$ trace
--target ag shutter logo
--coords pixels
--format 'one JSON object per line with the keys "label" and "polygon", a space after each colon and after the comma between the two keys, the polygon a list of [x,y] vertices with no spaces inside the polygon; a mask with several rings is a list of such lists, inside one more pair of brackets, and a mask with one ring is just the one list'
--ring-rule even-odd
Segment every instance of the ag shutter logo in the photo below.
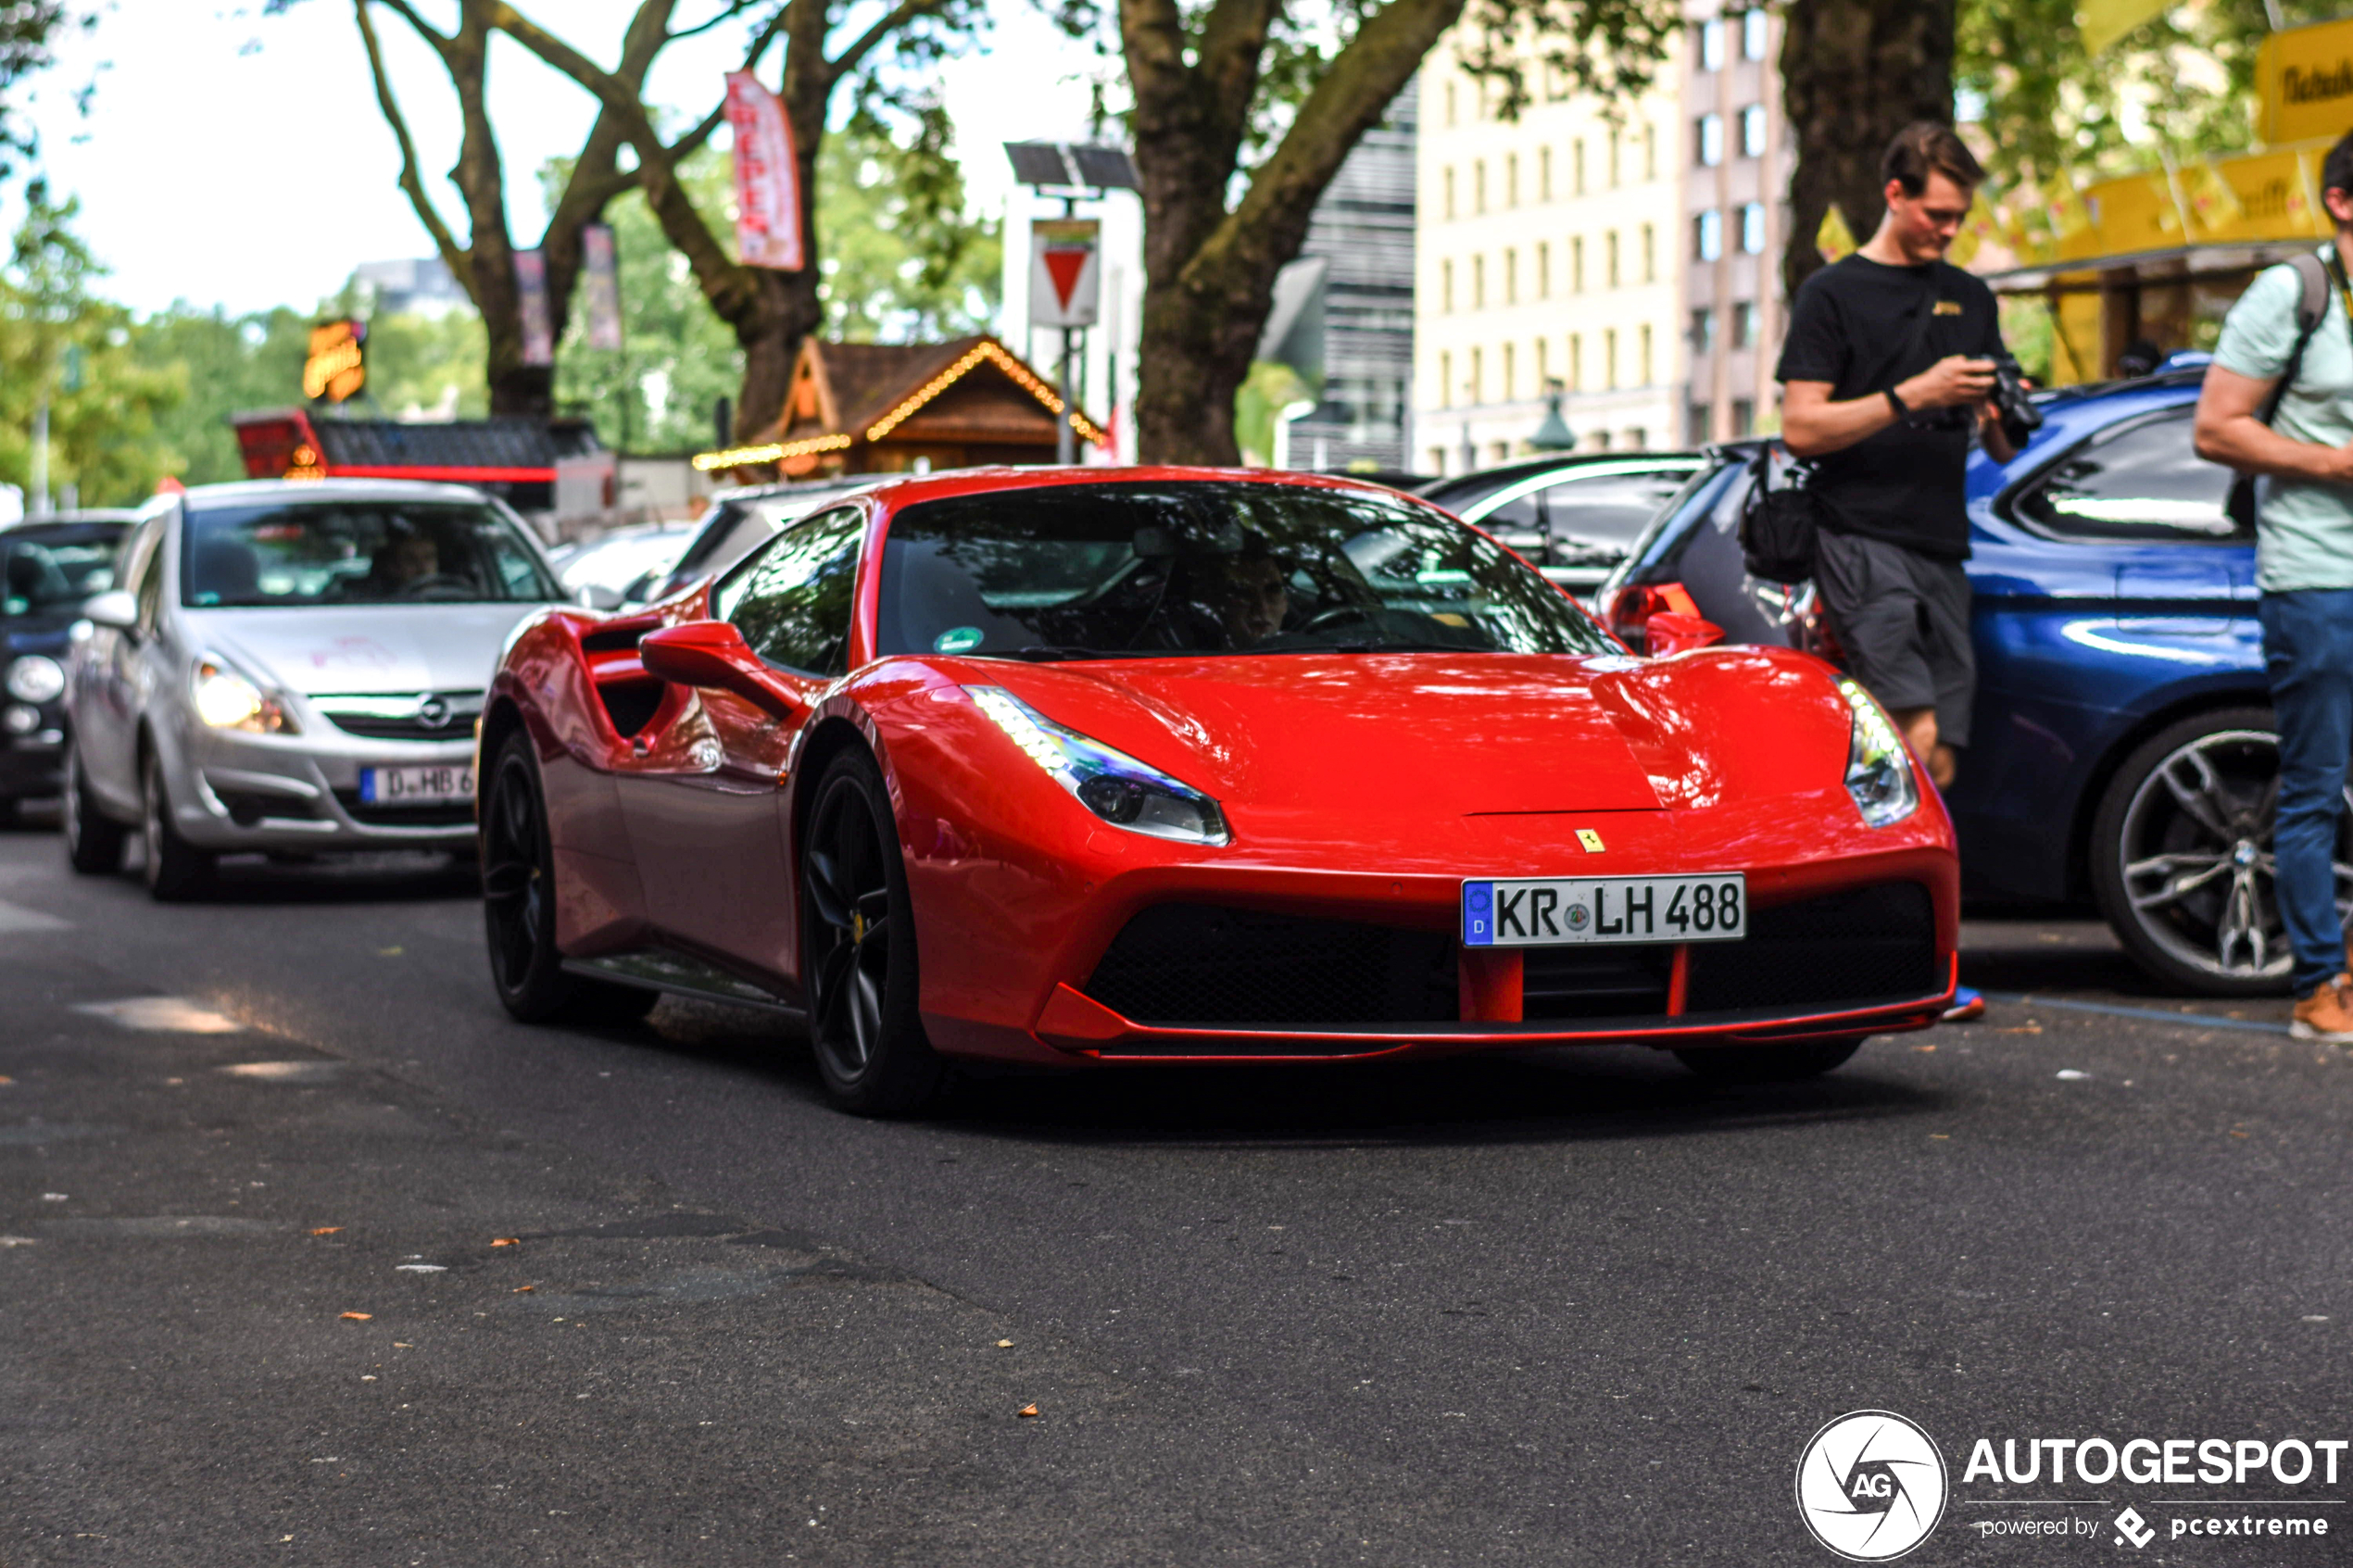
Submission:
{"label": "ag shutter logo", "polygon": [[1801,1517],[1818,1542],[1849,1561],[1874,1562],[1898,1559],[1928,1537],[1943,1516],[1948,1495],[1947,1474],[1940,1452],[1924,1430],[1904,1417],[1883,1411],[1860,1411],[1836,1418],[1815,1434],[1801,1455],[1796,1480],[1796,1499]]}

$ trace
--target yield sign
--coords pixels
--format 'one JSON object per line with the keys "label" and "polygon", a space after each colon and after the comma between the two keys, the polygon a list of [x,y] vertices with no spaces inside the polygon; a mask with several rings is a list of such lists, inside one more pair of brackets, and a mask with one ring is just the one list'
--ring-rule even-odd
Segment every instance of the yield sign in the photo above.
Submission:
{"label": "yield sign", "polygon": [[1032,326],[1079,327],[1094,324],[1099,313],[1099,256],[1100,222],[1095,220],[1040,220],[1033,223],[1033,262],[1031,277],[1030,315]]}

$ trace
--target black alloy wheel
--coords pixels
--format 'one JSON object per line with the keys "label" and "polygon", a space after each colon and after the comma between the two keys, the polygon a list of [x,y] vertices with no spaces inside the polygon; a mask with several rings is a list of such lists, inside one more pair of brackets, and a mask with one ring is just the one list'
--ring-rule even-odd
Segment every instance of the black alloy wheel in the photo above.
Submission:
{"label": "black alloy wheel", "polygon": [[[2274,715],[2267,707],[2223,709],[2183,720],[2153,735],[2128,757],[2114,775],[2094,820],[2089,848],[2091,883],[2101,911],[2132,958],[2152,976],[2175,988],[2215,996],[2279,995],[2286,991],[2293,964],[2274,886],[2273,833],[2278,794],[2278,748]],[[2341,819],[2334,859],[2335,902],[2340,922],[2353,910],[2353,821]]]}
{"label": "black alloy wheel", "polygon": [[1821,1076],[1840,1067],[1856,1055],[1865,1039],[1854,1039],[1794,1043],[1780,1045],[1700,1047],[1675,1051],[1676,1056],[1686,1067],[1705,1079],[1722,1084],[1761,1084],[1796,1082]]}
{"label": "black alloy wheel", "polygon": [[63,799],[63,834],[69,865],[74,872],[87,875],[109,875],[120,872],[127,833],[123,825],[104,815],[89,788],[79,756],[78,743],[69,736],[66,746]]}
{"label": "black alloy wheel", "polygon": [[817,787],[800,858],[803,973],[815,1056],[827,1093],[838,1107],[862,1115],[900,1116],[919,1109],[940,1089],[946,1066],[926,1039],[918,1012],[917,959],[903,861],[887,795],[877,766],[862,751],[849,751],[834,759]]}
{"label": "black alloy wheel", "polygon": [[143,828],[145,840],[144,878],[151,896],[159,902],[182,901],[194,897],[209,886],[215,868],[215,857],[190,845],[174,826],[159,754],[150,746],[142,757]]}
{"label": "black alloy wheel", "polygon": [[554,861],[537,764],[527,734],[510,735],[497,754],[482,803],[479,848],[487,949],[494,985],[505,1009],[525,1022],[565,1021],[624,1023],[642,1018],[659,1001],[659,993],[648,989],[591,980],[566,972],[556,941]]}

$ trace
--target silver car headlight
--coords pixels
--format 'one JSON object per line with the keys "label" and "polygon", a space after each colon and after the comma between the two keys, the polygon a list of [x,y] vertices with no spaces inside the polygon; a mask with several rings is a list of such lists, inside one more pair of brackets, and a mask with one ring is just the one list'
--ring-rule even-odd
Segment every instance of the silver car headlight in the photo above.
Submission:
{"label": "silver car headlight", "polygon": [[1835,682],[1852,712],[1850,755],[1843,783],[1867,825],[1880,829],[1905,820],[1918,809],[1920,799],[1907,748],[1891,719],[1863,687],[1851,678],[1841,677]]}
{"label": "silver car headlight", "polygon": [[1231,837],[1216,800],[1127,755],[1051,721],[1001,687],[963,687],[977,707],[1029,757],[1098,817],[1114,825],[1156,838],[1211,846],[1225,846]]}
{"label": "silver car headlight", "polygon": [[240,730],[256,734],[295,734],[297,727],[280,701],[223,658],[208,652],[198,659],[192,676],[192,698],[196,714],[209,728]]}
{"label": "silver car headlight", "polygon": [[26,655],[18,658],[9,666],[5,683],[7,695],[22,702],[37,705],[53,700],[64,692],[67,678],[61,666],[56,659],[38,655]]}

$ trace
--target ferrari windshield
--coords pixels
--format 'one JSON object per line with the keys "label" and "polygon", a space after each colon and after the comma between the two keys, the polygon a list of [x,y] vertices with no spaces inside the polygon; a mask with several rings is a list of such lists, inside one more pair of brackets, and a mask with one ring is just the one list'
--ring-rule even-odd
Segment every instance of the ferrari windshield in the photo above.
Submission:
{"label": "ferrari windshield", "polygon": [[883,559],[877,634],[880,653],[964,653],[1048,659],[1316,651],[1445,650],[1595,654],[1616,651],[1608,637],[1541,575],[1481,535],[1424,507],[1372,492],[1282,483],[1213,481],[1038,486],[914,504],[892,517]]}
{"label": "ferrari windshield", "polygon": [[560,591],[504,514],[480,502],[338,498],[192,510],[187,517],[182,557],[182,603],[194,608],[273,607],[369,603],[539,601],[560,597]]}

